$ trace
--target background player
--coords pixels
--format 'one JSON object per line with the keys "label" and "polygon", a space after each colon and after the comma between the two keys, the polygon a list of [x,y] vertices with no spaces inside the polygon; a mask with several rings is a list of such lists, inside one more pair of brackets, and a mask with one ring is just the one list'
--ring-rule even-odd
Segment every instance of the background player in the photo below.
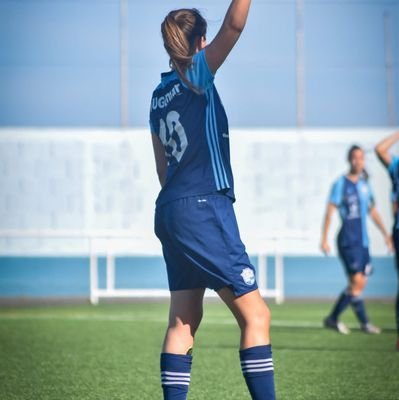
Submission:
{"label": "background player", "polygon": [[[205,288],[214,289],[228,306],[236,318],[241,330],[240,356],[242,369],[248,387],[253,399],[275,399],[273,365],[269,335],[270,313],[257,288],[254,269],[250,262],[240,238],[232,204],[234,200],[233,178],[230,163],[228,122],[219,96],[213,83],[215,74],[237,41],[245,25],[251,2],[247,0],[236,0],[231,3],[219,32],[210,44],[206,45],[206,22],[196,9],[183,9],[169,12],[161,27],[165,48],[170,57],[171,72],[161,74],[161,82],[154,92],[151,103],[150,122],[157,171],[162,188],[156,202],[155,231],[162,244],[171,295],[169,322],[161,355],[161,379],[165,399],[185,399],[188,391],[192,360],[191,351],[196,331],[201,321],[203,297]],[[211,371],[215,375],[223,371]]]}
{"label": "background player", "polygon": [[[389,153],[390,148],[399,141],[399,131],[389,136],[376,145],[375,150],[377,155],[386,168],[387,168],[392,181],[392,202],[394,218],[393,231],[393,241],[396,257],[396,268],[399,276],[399,213],[398,209],[399,201],[399,158],[396,156]],[[399,351],[399,285],[397,294],[395,310],[397,331],[398,334],[396,346],[397,351]]]}
{"label": "background player", "polygon": [[364,302],[361,296],[371,270],[366,223],[367,215],[369,214],[383,235],[386,242],[390,248],[390,237],[385,229],[380,216],[375,206],[375,202],[365,169],[364,151],[358,146],[353,145],[348,152],[348,160],[350,167],[348,174],[342,176],[333,184],[326,213],[321,244],[322,251],[326,254],[330,253],[330,247],[328,241],[328,233],[333,212],[338,208],[342,223],[337,239],[338,253],[345,268],[348,279],[348,287],[342,292],[330,314],[324,321],[325,326],[336,330],[341,333],[346,334],[350,331],[338,318],[350,303],[361,325],[361,329],[366,333],[377,334],[381,332],[379,328],[371,324],[366,313]]}

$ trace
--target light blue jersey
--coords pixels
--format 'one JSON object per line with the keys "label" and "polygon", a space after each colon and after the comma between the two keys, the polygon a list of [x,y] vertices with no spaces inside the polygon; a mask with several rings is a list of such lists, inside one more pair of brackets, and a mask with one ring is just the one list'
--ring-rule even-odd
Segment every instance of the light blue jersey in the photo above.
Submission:
{"label": "light blue jersey", "polygon": [[361,246],[366,248],[369,244],[366,221],[370,209],[375,204],[373,192],[367,180],[361,178],[355,183],[350,180],[345,176],[342,176],[333,184],[330,195],[329,202],[337,206],[342,222],[342,226],[338,238],[338,245],[342,247]]}

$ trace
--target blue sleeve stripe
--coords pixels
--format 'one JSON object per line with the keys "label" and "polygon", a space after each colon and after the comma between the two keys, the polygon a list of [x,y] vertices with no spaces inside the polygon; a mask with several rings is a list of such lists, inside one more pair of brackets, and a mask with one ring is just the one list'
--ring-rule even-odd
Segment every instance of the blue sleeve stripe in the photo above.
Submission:
{"label": "blue sleeve stripe", "polygon": [[222,162],[220,150],[217,135],[216,125],[216,121],[211,120],[214,114],[213,92],[210,95],[208,91],[206,94],[207,95],[208,103],[206,109],[206,131],[208,146],[210,151],[213,170],[217,188],[219,190],[230,187],[227,178],[225,170]]}
{"label": "blue sleeve stripe", "polygon": [[212,116],[211,120],[213,124],[213,133],[215,137],[215,139],[218,155],[222,169],[223,174],[224,186],[223,188],[230,188],[230,187],[225,169],[223,163],[220,148],[218,133],[216,118],[215,112],[214,95],[213,89],[210,94],[211,102],[211,106]]}
{"label": "blue sleeve stripe", "polygon": [[396,172],[398,168],[399,158],[396,156],[392,155],[391,158],[391,162],[388,167],[388,169],[392,176],[395,172]]}
{"label": "blue sleeve stripe", "polygon": [[[367,247],[369,243],[368,237],[367,226],[367,219],[369,211],[370,205],[371,189],[367,181],[360,180],[357,185],[357,187],[359,199],[361,210],[361,216],[362,238],[362,242],[364,247]],[[368,190],[368,194],[367,198],[358,192],[362,191],[362,187],[364,187],[365,186]]]}
{"label": "blue sleeve stripe", "polygon": [[206,107],[206,127],[205,127],[208,145],[211,157],[212,166],[215,180],[217,189],[218,191],[221,190],[221,187],[219,175],[216,165],[216,159],[210,137],[210,122],[209,105],[209,101],[208,99],[208,104]]}

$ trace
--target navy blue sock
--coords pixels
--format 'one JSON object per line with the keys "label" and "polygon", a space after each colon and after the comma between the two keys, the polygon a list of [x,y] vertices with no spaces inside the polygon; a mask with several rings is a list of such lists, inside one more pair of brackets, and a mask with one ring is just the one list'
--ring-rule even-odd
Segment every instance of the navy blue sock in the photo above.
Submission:
{"label": "navy blue sock", "polygon": [[274,369],[273,365],[271,345],[267,345],[263,346],[257,346],[242,350],[240,350],[240,358],[242,371],[246,381],[247,386],[253,400],[275,400],[274,375]]}
{"label": "navy blue sock", "polygon": [[192,360],[192,355],[182,355],[167,353],[162,353],[160,360],[161,378],[164,400],[186,400],[190,381],[190,377]]}
{"label": "navy blue sock", "polygon": [[352,296],[347,289],[340,295],[330,315],[330,318],[336,321],[338,320],[339,316],[347,307],[351,302]]}
{"label": "navy blue sock", "polygon": [[364,302],[362,298],[358,296],[353,296],[351,302],[352,307],[358,319],[363,325],[368,324],[369,320],[366,313]]}
{"label": "navy blue sock", "polygon": [[395,310],[396,318],[397,332],[399,337],[399,291],[396,298],[396,305]]}

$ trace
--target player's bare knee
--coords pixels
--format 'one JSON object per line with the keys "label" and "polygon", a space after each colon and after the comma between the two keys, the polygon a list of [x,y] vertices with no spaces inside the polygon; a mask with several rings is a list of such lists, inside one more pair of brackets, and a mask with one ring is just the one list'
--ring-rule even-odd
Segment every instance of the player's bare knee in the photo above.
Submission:
{"label": "player's bare knee", "polygon": [[352,286],[350,292],[352,296],[360,296],[362,294],[364,287],[364,285],[357,284]]}
{"label": "player's bare knee", "polygon": [[267,307],[265,307],[261,315],[261,324],[263,325],[264,329],[268,331],[270,327],[271,319],[271,312],[269,308]]}
{"label": "player's bare knee", "polygon": [[260,307],[252,312],[244,321],[242,329],[256,331],[264,332],[268,332],[270,327],[271,315],[269,308],[265,306],[266,307]]}
{"label": "player's bare knee", "polygon": [[355,296],[356,296],[360,295],[364,288],[366,284],[366,278],[363,276],[359,276],[351,282],[351,294]]}
{"label": "player's bare knee", "polygon": [[271,312],[269,308],[265,305],[259,313],[257,317],[259,320],[260,324],[261,324],[266,327],[269,328],[271,319]]}
{"label": "player's bare knee", "polygon": [[361,291],[358,287],[357,285],[353,284],[352,284],[349,289],[349,291],[350,295],[354,296],[358,296],[359,295]]}

